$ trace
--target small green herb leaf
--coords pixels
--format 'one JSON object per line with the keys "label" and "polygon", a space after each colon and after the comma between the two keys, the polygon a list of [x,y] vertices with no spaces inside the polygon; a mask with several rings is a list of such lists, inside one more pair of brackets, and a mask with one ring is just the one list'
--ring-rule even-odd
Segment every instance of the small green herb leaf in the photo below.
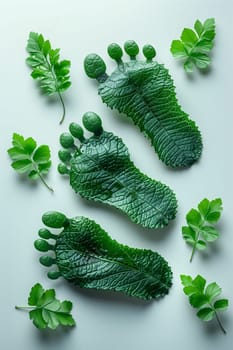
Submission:
{"label": "small green herb leaf", "polygon": [[44,290],[42,286],[38,283],[32,287],[28,300],[28,307],[16,307],[16,309],[29,309],[29,316],[35,326],[40,329],[51,328],[49,329],[55,330],[59,325],[66,326],[74,326],[75,322],[71,314],[72,307],[72,303],[69,301],[65,301],[61,302],[56,299],[55,291],[54,289]]}
{"label": "small green herb leaf", "polygon": [[216,223],[219,219],[221,214],[222,208],[222,200],[219,198],[216,199],[210,202],[209,207],[208,213],[206,215],[206,221],[209,221],[211,223]]}
{"label": "small green herb leaf", "polygon": [[193,62],[198,68],[202,69],[206,69],[209,65],[211,61],[210,57],[207,54],[198,52],[193,52],[192,57]]}
{"label": "small green herb leaf", "polygon": [[204,305],[208,302],[208,298],[203,294],[199,294],[195,293],[196,294],[192,294],[189,299],[190,303],[194,308],[198,308]]}
{"label": "small green herb leaf", "polygon": [[19,149],[24,149],[25,141],[23,137],[23,136],[20,135],[16,133],[13,133],[12,143],[14,147],[21,148]]}
{"label": "small green herb leaf", "polygon": [[220,219],[222,208],[222,200],[219,198],[213,200],[209,200],[205,198],[198,205],[198,209],[191,209],[186,216],[186,219],[188,226],[182,226],[182,235],[185,241],[193,247],[191,256],[190,260],[191,262],[197,248],[199,250],[207,249],[207,242],[214,242],[218,238],[220,234],[218,230],[212,226]]}
{"label": "small green herb leaf", "polygon": [[219,236],[219,233],[217,229],[211,226],[204,226],[201,230],[201,234],[204,239],[208,242],[212,242],[216,240]]}
{"label": "small green herb leaf", "polygon": [[33,167],[32,161],[29,159],[23,159],[19,160],[12,162],[11,166],[19,173],[24,173],[30,171]]}
{"label": "small green herb leaf", "polygon": [[47,95],[51,95],[57,93],[63,108],[63,113],[60,125],[63,121],[65,116],[65,106],[61,94],[70,87],[71,83],[69,74],[70,66],[70,61],[67,60],[59,61],[60,49],[52,50],[49,40],[45,40],[42,34],[31,32],[29,35],[27,46],[27,50],[30,56],[26,59],[26,63],[33,69],[31,74],[32,78],[38,80],[41,89],[43,93]]}
{"label": "small green herb leaf", "polygon": [[216,310],[223,310],[227,309],[228,305],[229,304],[227,299],[221,299],[217,300],[214,304],[215,311]]}
{"label": "small green herb leaf", "polygon": [[208,307],[209,308],[204,308],[200,310],[197,312],[197,316],[202,320],[205,321],[209,321],[213,319],[214,317],[214,310],[212,310],[212,309]]}
{"label": "small green herb leaf", "polygon": [[182,229],[182,233],[183,237],[186,241],[187,242],[191,244],[192,245],[194,245],[196,241],[197,235],[195,231],[191,227],[187,226],[183,226]]}
{"label": "small green herb leaf", "polygon": [[206,293],[205,291],[207,298],[208,296],[209,301],[212,302],[214,298],[220,295],[222,290],[221,289],[217,284],[218,283],[212,282],[214,283],[211,283],[207,286],[206,291]]}
{"label": "small green herb leaf", "polygon": [[180,275],[180,278],[182,283],[186,288],[186,286],[190,286],[192,283],[192,277],[187,275]]}
{"label": "small green herb leaf", "polygon": [[207,244],[203,241],[202,240],[198,240],[196,243],[196,249],[201,250],[203,250],[207,248]]}
{"label": "small green herb leaf", "polygon": [[13,134],[12,143],[13,147],[7,151],[12,161],[11,165],[17,172],[21,174],[25,174],[31,179],[35,180],[39,178],[49,190],[53,191],[47,184],[44,179],[42,175],[47,174],[51,166],[50,155],[50,151],[48,145],[43,145],[36,148],[37,144],[35,140],[31,137],[26,139],[21,135],[15,133]]}
{"label": "small green herb leaf", "polygon": [[30,293],[28,300],[28,305],[32,306],[37,305],[38,302],[41,298],[43,294],[44,290],[42,286],[38,283],[34,285],[31,290]]}
{"label": "small green herb leaf", "polygon": [[187,73],[192,72],[195,66],[191,59],[189,57],[184,63],[184,68]]}
{"label": "small green herb leaf", "polygon": [[33,138],[30,137],[28,138],[24,141],[24,148],[26,152],[30,155],[31,155],[36,148],[37,147],[37,143],[36,142]]}
{"label": "small green herb leaf", "polygon": [[211,61],[210,57],[206,54],[209,54],[214,45],[215,31],[215,20],[212,18],[206,20],[203,24],[197,19],[194,25],[195,32],[193,29],[186,28],[183,30],[180,38],[181,40],[172,40],[170,51],[175,58],[184,59],[184,68],[187,73],[192,72],[195,66],[200,69],[206,69],[210,65]]}
{"label": "small green herb leaf", "polygon": [[185,28],[182,33],[181,36],[181,41],[184,45],[184,47],[191,48],[192,48],[194,44],[198,41],[198,37],[197,36],[193,30],[188,28]]}
{"label": "small green herb leaf", "polygon": [[39,178],[38,172],[35,170],[33,170],[28,173],[28,177],[33,180],[35,180]]}
{"label": "small green herb leaf", "polygon": [[202,221],[201,215],[200,214],[197,210],[193,209],[191,209],[188,214],[187,213],[186,220],[187,222],[190,227],[195,229],[195,228],[200,226]]}
{"label": "small green herb leaf", "polygon": [[42,163],[47,163],[49,161],[50,157],[50,151],[48,146],[47,145],[43,145],[39,147],[38,147],[35,152],[33,156],[33,160],[39,164]]}
{"label": "small green herb leaf", "polygon": [[217,296],[221,295],[221,289],[216,282],[212,282],[206,286],[206,281],[203,277],[199,275],[192,279],[192,277],[188,275],[181,275],[180,277],[183,288],[184,293],[189,297],[189,301],[192,307],[199,309],[196,315],[204,321],[210,321],[215,317],[222,331],[226,334],[226,332],[221,323],[218,315],[216,310],[226,310],[228,306],[228,299],[221,299],[215,300]]}
{"label": "small green herb leaf", "polygon": [[195,279],[192,280],[192,284],[196,289],[197,292],[202,293],[204,290],[206,284],[206,280],[200,275],[197,275]]}
{"label": "small green herb leaf", "polygon": [[49,170],[49,169],[51,166],[51,161],[49,160],[48,162],[40,163],[38,163],[38,168],[40,173],[43,174],[47,174]]}
{"label": "small green herb leaf", "polygon": [[201,35],[204,29],[203,25],[202,24],[199,20],[196,20],[195,25],[194,23],[194,28],[199,36]]}
{"label": "small green herb leaf", "polygon": [[178,40],[174,40],[173,43],[172,48],[171,46],[171,51],[174,57],[179,58],[187,58],[188,56],[187,52],[186,51],[185,47],[182,41]]}

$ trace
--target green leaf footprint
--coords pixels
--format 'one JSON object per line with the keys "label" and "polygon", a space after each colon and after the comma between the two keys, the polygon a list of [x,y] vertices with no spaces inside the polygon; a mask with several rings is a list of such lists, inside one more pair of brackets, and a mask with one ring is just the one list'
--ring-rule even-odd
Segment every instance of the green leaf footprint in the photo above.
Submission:
{"label": "green leaf footprint", "polygon": [[[48,271],[48,278],[55,279],[61,276],[67,280],[83,288],[89,288],[101,290],[111,290],[125,293],[125,294],[147,300],[161,297],[167,294],[172,284],[172,272],[165,259],[157,253],[150,250],[131,248],[121,244],[111,238],[100,226],[90,219],[83,217],[67,218],[64,214],[57,212],[48,212],[43,215],[42,220],[46,226],[58,229],[62,228],[61,232],[57,234],[52,233],[46,228],[39,229],[39,235],[41,238],[35,241],[35,245],[36,249],[42,252],[52,251],[52,255],[47,255],[41,256],[40,260],[41,264],[48,267],[57,264],[58,271]],[[56,241],[52,244],[50,240]]]}
{"label": "green leaf footprint", "polygon": [[155,49],[150,45],[144,45],[143,51],[146,61],[139,60],[135,59],[139,52],[139,46],[132,40],[125,42],[124,47],[125,51],[130,57],[130,62],[123,62],[122,58],[123,54],[121,47],[117,44],[111,44],[108,48],[108,55],[116,61],[117,67],[109,77],[106,73],[106,66],[101,57],[95,54],[91,54],[86,57],[84,62],[84,66],[86,73],[90,78],[95,79],[99,82],[98,92],[102,99],[110,108],[114,108],[128,116],[150,140],[160,159],[167,165],[174,168],[181,167],[188,167],[198,160],[202,151],[202,144],[201,135],[196,125],[181,108],[177,100],[173,81],[167,69],[161,64],[153,60],[156,54]]}
{"label": "green leaf footprint", "polygon": [[109,132],[103,131],[101,120],[99,116],[92,112],[88,112],[83,117],[83,123],[87,130],[95,134],[89,138],[85,139],[83,133],[83,129],[78,125],[73,122],[70,126],[70,133],[63,133],[60,138],[60,142],[64,149],[59,152],[59,156],[63,163],[58,166],[58,169],[61,174],[69,174],[71,187],[83,197],[87,199],[100,202],[105,203],[119,209],[126,214],[134,222],[148,228],[158,228],[167,225],[170,220],[175,218],[177,207],[177,202],[174,192],[167,186],[158,181],[151,179],[139,171],[132,162],[127,148],[121,139]]}

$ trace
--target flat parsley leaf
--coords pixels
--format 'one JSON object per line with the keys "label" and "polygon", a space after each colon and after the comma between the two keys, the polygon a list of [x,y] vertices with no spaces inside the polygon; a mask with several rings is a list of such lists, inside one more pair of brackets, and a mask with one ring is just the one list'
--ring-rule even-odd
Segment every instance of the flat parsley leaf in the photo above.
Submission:
{"label": "flat parsley leaf", "polygon": [[20,174],[27,174],[29,178],[34,179],[40,179],[47,188],[51,191],[53,190],[45,181],[43,175],[47,174],[51,166],[50,153],[50,148],[46,145],[42,145],[37,148],[37,144],[35,140],[30,137],[26,139],[21,135],[14,133],[12,139],[12,145],[14,146],[7,151],[12,160],[11,166]]}
{"label": "flat parsley leaf", "polygon": [[215,30],[215,22],[214,17],[206,20],[203,24],[197,19],[194,25],[195,31],[186,27],[181,34],[180,40],[173,40],[171,44],[170,50],[172,54],[175,58],[184,59],[184,68],[186,72],[192,72],[195,66],[200,69],[206,69],[209,65],[211,63],[211,59],[208,55],[213,47],[214,46]]}
{"label": "flat parsley leaf", "polygon": [[38,80],[42,91],[47,95],[51,95],[57,93],[61,102],[63,110],[62,120],[61,118],[60,124],[62,123],[65,117],[65,106],[61,94],[70,87],[71,83],[69,74],[70,66],[70,61],[66,60],[59,61],[60,49],[52,49],[49,40],[45,40],[42,34],[31,32],[29,35],[28,43],[26,48],[30,56],[26,59],[26,63],[33,69],[31,74],[32,78]]}
{"label": "flat parsley leaf", "polygon": [[182,234],[185,241],[193,246],[190,262],[191,262],[194,255],[196,249],[203,250],[207,248],[207,243],[215,241],[219,236],[219,231],[212,225],[217,223],[220,218],[222,209],[222,200],[219,198],[213,200],[203,199],[199,204],[197,209],[191,209],[186,216],[186,219],[188,226],[182,226]]}
{"label": "flat parsley leaf", "polygon": [[226,310],[228,306],[228,299],[221,299],[215,300],[217,296],[221,295],[221,289],[216,282],[212,282],[206,286],[206,281],[203,277],[199,275],[192,279],[192,277],[187,275],[180,275],[181,282],[184,287],[183,290],[185,294],[189,297],[189,301],[192,307],[199,309],[196,315],[204,321],[209,321],[216,317],[218,323],[222,331],[226,334],[226,332],[221,323],[219,317],[217,313],[218,310]]}
{"label": "flat parsley leaf", "polygon": [[66,326],[74,326],[75,322],[71,314],[72,306],[71,302],[66,300],[61,302],[56,299],[55,291],[54,289],[44,290],[42,286],[38,283],[32,287],[28,300],[28,307],[20,307],[16,306],[16,309],[29,309],[29,316],[33,323],[38,329],[42,329],[49,328],[55,330],[59,325]]}

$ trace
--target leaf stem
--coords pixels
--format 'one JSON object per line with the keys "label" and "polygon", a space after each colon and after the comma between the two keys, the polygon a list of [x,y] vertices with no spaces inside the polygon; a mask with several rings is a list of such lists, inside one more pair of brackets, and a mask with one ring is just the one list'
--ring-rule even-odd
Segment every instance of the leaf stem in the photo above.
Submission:
{"label": "leaf stem", "polygon": [[191,263],[195,252],[196,251],[196,247],[197,241],[196,241],[193,247],[191,255],[189,262]]}
{"label": "leaf stem", "polygon": [[197,235],[196,240],[194,245],[193,246],[193,247],[190,259],[190,264],[192,261],[193,257],[196,250],[196,246],[199,238],[200,232],[199,230],[197,233]]}
{"label": "leaf stem", "polygon": [[59,91],[57,92],[60,100],[61,101],[62,109],[63,113],[62,111],[62,117],[59,123],[60,124],[62,124],[64,120],[66,112],[65,107],[65,105],[62,97],[60,92]]}
{"label": "leaf stem", "polygon": [[54,192],[53,188],[50,187],[47,183],[44,178],[41,174],[36,164],[33,159],[34,158],[29,159],[31,160],[33,165],[34,169],[38,175],[43,184],[47,187],[46,188],[52,192]]}
{"label": "leaf stem", "polygon": [[227,333],[222,324],[220,320],[216,311],[215,309],[214,311],[215,315],[218,323],[220,327],[220,328],[225,335]]}
{"label": "leaf stem", "polygon": [[20,310],[26,310],[33,309],[33,307],[29,306],[15,306],[15,309]]}
{"label": "leaf stem", "polygon": [[61,125],[63,123],[65,116],[66,113],[65,106],[63,99],[59,90],[59,87],[58,86],[56,74],[55,75],[54,69],[50,62],[48,60],[46,56],[45,55],[45,59],[47,63],[48,67],[48,68],[50,71],[53,77],[55,84],[57,92],[58,95],[62,106],[62,117],[59,123]]}
{"label": "leaf stem", "polygon": [[39,171],[38,170],[38,175],[40,178],[42,182],[46,187],[48,189],[52,192],[54,192],[53,188],[52,188],[48,185],[43,177]]}

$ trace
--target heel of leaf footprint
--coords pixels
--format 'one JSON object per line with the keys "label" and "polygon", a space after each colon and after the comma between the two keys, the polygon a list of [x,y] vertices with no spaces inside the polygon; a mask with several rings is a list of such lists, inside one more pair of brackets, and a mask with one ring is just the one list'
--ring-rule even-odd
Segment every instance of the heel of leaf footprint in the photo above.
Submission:
{"label": "heel of leaf footprint", "polygon": [[113,206],[128,215],[129,218],[136,223],[149,228],[160,228],[168,224],[169,220],[174,219],[176,214],[177,204],[175,195],[169,187],[155,180],[151,179],[139,171],[132,162],[127,148],[121,139],[109,132],[103,131],[101,118],[93,112],[86,112],[83,117],[83,125],[88,131],[94,133],[91,137],[84,139],[82,128],[76,124],[72,123],[69,129],[71,133],[63,133],[60,138],[60,142],[64,149],[59,152],[59,157],[63,163],[58,166],[58,172],[69,175],[71,187],[84,198]]}
{"label": "heel of leaf footprint", "polygon": [[[122,292],[128,295],[148,300],[164,296],[168,293],[172,283],[172,272],[166,260],[157,253],[150,250],[131,248],[121,244],[112,239],[100,226],[90,219],[82,217],[78,217],[70,219],[66,218],[64,214],[57,212],[48,212],[43,215],[42,220],[45,225],[51,228],[62,229],[60,233],[55,235],[45,228],[39,230],[40,239],[36,240],[34,244],[36,249],[43,253],[50,251],[56,256],[45,255],[40,257],[40,263],[44,266],[49,267],[57,264],[58,271],[52,271],[48,272],[48,277],[55,280],[61,276],[67,280],[81,287]],[[55,244],[51,244],[48,240],[55,240]]]}

